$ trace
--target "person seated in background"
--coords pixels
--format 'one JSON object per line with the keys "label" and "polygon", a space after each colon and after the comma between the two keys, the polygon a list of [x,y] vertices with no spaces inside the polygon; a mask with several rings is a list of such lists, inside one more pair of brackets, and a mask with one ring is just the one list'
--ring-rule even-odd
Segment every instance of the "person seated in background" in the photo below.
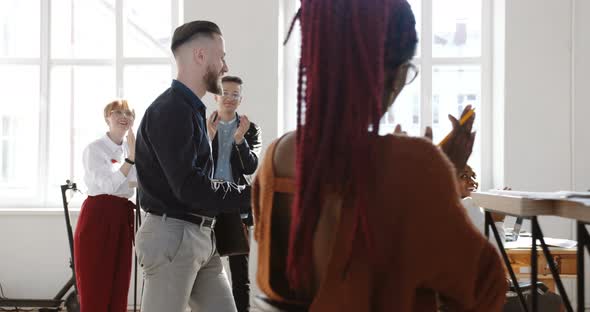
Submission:
{"label": "person seated in background", "polygon": [[[472,192],[476,191],[479,185],[476,179],[476,174],[470,166],[466,165],[463,171],[459,171],[458,182],[459,180],[459,189],[461,193],[462,204],[466,209],[468,215],[473,223],[481,233],[484,233],[485,223],[485,213],[483,209],[477,205],[471,197],[470,198]],[[497,213],[490,213],[495,224],[502,241],[505,241],[506,237],[505,238],[504,223],[505,215]]]}
{"label": "person seated in background", "polygon": [[[476,191],[479,185],[476,179],[476,174],[470,166],[465,164],[463,168],[459,167],[460,160],[454,159],[456,157],[447,144],[442,144],[441,149],[455,165],[458,179],[458,187],[462,201],[462,205],[466,208],[467,213],[472,222],[482,234],[484,233],[485,221],[485,213],[483,209],[476,204],[470,196],[472,192]],[[505,241],[504,221],[505,217],[504,214],[492,213],[492,218],[497,228],[502,241]],[[401,125],[399,123],[395,128],[393,134],[395,135],[408,136],[407,132],[403,130]],[[424,137],[432,142],[433,139],[432,127],[426,127]],[[467,105],[463,110],[462,115],[466,115],[468,111],[472,109],[471,105]],[[466,123],[467,124],[472,124],[475,118],[475,113]],[[452,123],[456,122],[452,118],[452,116],[449,116]]]}
{"label": "person seated in background", "polygon": [[358,1],[330,0],[318,1],[302,0],[300,14],[302,46],[299,86],[297,131],[288,133],[269,146],[253,185],[252,204],[257,224],[255,236],[259,244],[257,282],[268,301],[292,304],[313,311],[436,311],[436,293],[446,299],[454,309],[462,311],[499,311],[504,303],[507,286],[501,261],[495,249],[470,223],[462,205],[454,166],[463,169],[470,154],[474,138],[470,125],[461,126],[453,118],[453,132],[447,146],[449,158],[427,139],[402,136],[378,136],[380,119],[407,84],[412,82],[418,73],[412,62],[417,43],[414,14],[406,0],[372,0]]}

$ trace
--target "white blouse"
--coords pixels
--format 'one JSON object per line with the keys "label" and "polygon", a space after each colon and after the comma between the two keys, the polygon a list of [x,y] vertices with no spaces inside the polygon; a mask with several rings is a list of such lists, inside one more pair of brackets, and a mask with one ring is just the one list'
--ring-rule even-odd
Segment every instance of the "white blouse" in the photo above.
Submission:
{"label": "white blouse", "polygon": [[120,170],[120,167],[124,164],[124,160],[128,154],[128,146],[125,139],[121,145],[115,143],[106,135],[94,141],[87,146],[83,152],[84,176],[84,181],[88,189],[87,192],[89,196],[94,196],[103,194],[112,195],[124,198],[131,198],[134,194],[134,189],[137,179],[136,169],[133,165],[126,178]]}

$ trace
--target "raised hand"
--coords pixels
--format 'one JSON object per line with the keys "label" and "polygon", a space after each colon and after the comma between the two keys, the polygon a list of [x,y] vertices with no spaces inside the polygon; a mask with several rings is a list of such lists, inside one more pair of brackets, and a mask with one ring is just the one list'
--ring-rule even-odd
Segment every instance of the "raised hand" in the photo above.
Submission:
{"label": "raised hand", "polygon": [[127,133],[127,141],[129,152],[128,158],[132,161],[136,160],[135,159],[135,148],[136,140],[134,132],[132,127],[130,127]]}
{"label": "raised hand", "polygon": [[245,133],[247,132],[250,126],[250,122],[246,115],[241,115],[239,121],[239,126],[236,130],[235,134],[234,135],[234,139],[237,144],[241,144],[243,142]]}
{"label": "raised hand", "polygon": [[207,120],[207,129],[208,135],[210,140],[213,140],[216,134],[217,130],[217,126],[219,123],[220,119],[217,111],[214,111],[209,117]]}
{"label": "raised hand", "polygon": [[396,135],[405,135],[403,136],[407,135],[407,132],[402,130],[402,126],[399,124],[397,124],[394,130],[393,134]]}
{"label": "raised hand", "polygon": [[[455,166],[456,170],[463,171],[471,154],[475,138],[475,132],[471,132],[475,118],[475,113],[473,113],[462,126],[454,116],[449,115],[449,120],[451,121],[453,128],[447,140],[442,143],[441,148]],[[467,105],[461,115],[461,119],[472,109],[471,105]]]}
{"label": "raised hand", "polygon": [[428,125],[425,129],[425,132],[424,137],[430,140],[431,142],[433,139],[433,132],[431,127],[429,126]]}

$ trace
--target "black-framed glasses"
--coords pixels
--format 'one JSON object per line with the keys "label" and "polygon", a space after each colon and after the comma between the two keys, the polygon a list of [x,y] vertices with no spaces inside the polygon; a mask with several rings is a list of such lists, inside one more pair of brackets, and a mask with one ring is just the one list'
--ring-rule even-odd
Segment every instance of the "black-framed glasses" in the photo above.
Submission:
{"label": "black-framed glasses", "polygon": [[236,101],[240,99],[242,95],[230,93],[228,92],[224,92],[222,96],[223,98],[227,98],[232,100],[236,100]]}
{"label": "black-framed glasses", "polygon": [[135,115],[132,111],[126,110],[112,110],[111,113],[113,115],[117,118],[120,118],[125,117],[131,120],[133,120],[135,119]]}

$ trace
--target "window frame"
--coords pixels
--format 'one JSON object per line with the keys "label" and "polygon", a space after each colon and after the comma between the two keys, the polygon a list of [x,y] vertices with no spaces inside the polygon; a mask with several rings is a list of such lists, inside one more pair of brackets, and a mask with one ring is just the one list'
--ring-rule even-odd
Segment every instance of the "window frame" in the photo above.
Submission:
{"label": "window frame", "polygon": [[[38,138],[39,152],[37,157],[38,163],[36,184],[31,188],[37,192],[28,196],[15,199],[3,199],[0,204],[0,208],[59,208],[62,204],[50,201],[48,194],[57,191],[49,188],[50,145],[51,127],[50,123],[51,111],[50,95],[51,75],[51,69],[55,66],[112,66],[115,70],[115,91],[117,97],[125,97],[124,74],[125,65],[169,65],[171,69],[171,79],[177,74],[172,57],[124,57],[124,29],[125,25],[124,16],[124,0],[115,0],[115,56],[111,58],[51,58],[51,4],[52,0],[38,0],[40,4],[40,52],[39,57],[0,57],[0,65],[32,65],[39,66],[39,72],[40,86],[38,91],[40,100],[34,105],[39,105],[38,121],[39,125]],[[170,0],[171,10],[171,31],[181,22],[181,13],[180,0]],[[64,176],[64,180],[74,176],[73,163],[68,174]],[[70,148],[70,159],[75,159],[74,154],[83,152]],[[70,130],[70,139],[74,138],[75,132]]]}
{"label": "window frame", "polygon": [[[433,96],[433,68],[443,66],[478,66],[480,70],[480,100],[481,105],[476,112],[479,120],[479,128],[477,129],[476,142],[480,148],[480,155],[472,154],[471,163],[477,156],[480,166],[474,169],[478,175],[480,190],[485,190],[493,188],[492,165],[492,87],[492,1],[481,0],[481,55],[472,57],[433,57],[433,35],[434,31],[433,18],[433,2],[442,0],[414,0],[420,4],[420,21],[418,37],[419,41],[417,56],[413,58],[412,63],[420,69],[419,75],[414,83],[419,83],[419,96],[420,100],[419,113],[419,128],[422,132],[428,126],[433,127]],[[386,127],[385,131],[396,126],[385,122]],[[440,122],[447,122],[446,119]]]}
{"label": "window frame", "polygon": [[433,68],[437,66],[464,66],[475,65],[481,67],[481,105],[476,117],[480,119],[480,128],[476,136],[476,140],[481,145],[481,155],[471,155],[479,158],[482,171],[477,173],[480,181],[480,190],[486,190],[492,187],[492,89],[492,1],[481,0],[481,55],[477,57],[433,57],[432,53],[433,49],[432,39],[433,35],[433,1],[441,0],[419,0],[421,7],[420,51],[419,56],[414,59],[413,63],[420,68],[420,118],[420,130],[433,124],[432,86],[433,80]]}

